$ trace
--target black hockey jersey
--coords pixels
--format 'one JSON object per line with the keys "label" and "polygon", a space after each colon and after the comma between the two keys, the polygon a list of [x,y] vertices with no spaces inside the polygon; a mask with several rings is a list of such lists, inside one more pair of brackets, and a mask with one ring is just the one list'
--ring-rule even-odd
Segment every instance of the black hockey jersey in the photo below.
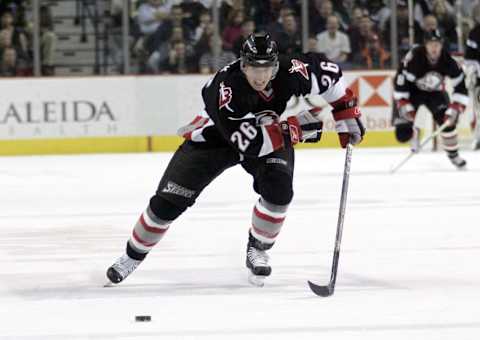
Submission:
{"label": "black hockey jersey", "polygon": [[451,100],[462,104],[466,106],[468,102],[467,90],[465,84],[465,76],[463,70],[459,65],[444,48],[437,63],[433,65],[428,60],[425,46],[416,46],[405,56],[394,79],[394,99],[398,100],[403,99],[408,99],[412,96],[417,95],[427,95],[432,92],[439,92],[445,91],[445,78],[450,78],[453,89]]}
{"label": "black hockey jersey", "polygon": [[480,25],[477,25],[470,31],[466,44],[465,59],[472,60],[476,60],[474,61],[480,62]]}
{"label": "black hockey jersey", "polygon": [[281,56],[279,70],[275,77],[264,91],[258,92],[250,86],[240,67],[240,60],[235,61],[217,72],[214,76],[202,89],[202,97],[206,108],[188,125],[179,130],[179,134],[186,138],[195,142],[202,142],[206,145],[219,146],[229,145],[235,148],[240,153],[248,157],[260,157],[268,154],[275,150],[279,142],[270,129],[272,122],[276,122],[285,109],[288,101],[292,96],[303,96],[311,94],[321,94],[326,101],[330,103],[337,101],[345,95],[345,87],[342,80],[342,72],[338,65],[326,59],[323,55],[315,53],[309,53],[290,56]]}
{"label": "black hockey jersey", "polygon": [[470,64],[474,65],[477,72],[477,76],[480,76],[480,25],[476,25],[470,32],[467,39],[466,44],[466,49],[464,58],[466,64]]}

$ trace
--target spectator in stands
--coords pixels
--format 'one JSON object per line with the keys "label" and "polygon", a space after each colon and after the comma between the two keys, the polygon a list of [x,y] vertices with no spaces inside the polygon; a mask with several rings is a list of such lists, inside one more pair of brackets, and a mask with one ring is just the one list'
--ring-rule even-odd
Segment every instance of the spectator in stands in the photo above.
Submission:
{"label": "spectator in stands", "polygon": [[43,76],[50,76],[55,74],[54,65],[54,59],[56,47],[57,37],[54,31],[53,23],[53,19],[50,11],[50,7],[46,6],[41,6],[39,14],[40,20],[39,25],[40,29],[41,67],[41,72]]}
{"label": "spectator in stands", "polygon": [[202,55],[200,59],[199,64],[200,73],[205,74],[210,74],[215,72],[232,62],[236,60],[237,58],[233,52],[224,50],[220,45],[220,51],[218,56],[215,56],[214,49],[215,40],[213,36],[209,39],[209,51]]}
{"label": "spectator in stands", "polygon": [[273,35],[275,41],[277,41],[279,52],[287,54],[292,53],[302,53],[302,44],[301,33],[298,27],[296,19],[293,14],[289,14],[284,17],[282,24],[283,30]]}
{"label": "spectator in stands", "polygon": [[199,41],[207,27],[212,23],[212,19],[210,13],[207,11],[205,11],[200,14],[199,19],[199,23],[197,27],[195,29],[193,35],[193,41],[195,44]]}
{"label": "spectator in stands", "polygon": [[140,27],[141,32],[145,35],[149,35],[155,33],[161,25],[163,23],[168,19],[170,15],[170,11],[173,4],[173,0],[148,0],[140,5],[138,9],[137,19]]}
{"label": "spectator in stands", "polygon": [[16,62],[17,64],[16,55],[16,51],[13,47],[8,47],[4,49],[1,56],[0,67],[0,76],[3,77],[12,77],[17,76],[17,67]]}
{"label": "spectator in stands", "polygon": [[352,30],[350,35],[351,49],[352,50],[351,57],[351,61],[354,63],[358,63],[363,59],[362,52],[366,46],[368,40],[371,35],[375,33],[373,23],[368,16],[362,16],[359,23],[357,30]]}
{"label": "spectator in stands", "polygon": [[285,7],[289,8],[289,3],[285,1],[281,0],[264,0],[262,1],[256,1],[252,3],[253,11],[253,16],[257,29],[261,31],[265,30],[273,34],[275,30],[271,30],[272,27],[269,27],[271,24],[276,22],[281,21],[281,10],[285,8]]}
{"label": "spectator in stands", "polygon": [[168,23],[170,32],[173,27],[182,27],[184,36],[187,40],[191,40],[193,37],[193,28],[189,24],[189,20],[191,17],[191,13],[185,13],[180,5],[175,5],[171,7],[170,17]]}
{"label": "spectator in stands", "polygon": [[369,14],[368,10],[359,7],[355,7],[352,11],[352,13],[350,19],[350,23],[348,28],[346,32],[350,39],[358,32],[363,17],[367,17],[370,15]]}
{"label": "spectator in stands", "polygon": [[[409,22],[408,5],[406,0],[397,0],[397,37],[399,60],[408,52],[411,48],[409,41]],[[384,46],[389,50],[391,50],[391,38],[390,15],[386,21],[384,30],[382,31],[383,41]],[[422,29],[418,23],[414,20],[414,35],[416,44],[422,42]]]}
{"label": "spectator in stands", "polygon": [[457,50],[458,44],[458,39],[456,29],[456,22],[454,14],[449,12],[447,8],[448,3],[444,0],[438,0],[433,4],[432,13],[437,19],[439,27],[441,32],[445,38],[445,43],[447,48],[451,51]]}
{"label": "spectator in stands", "polygon": [[369,69],[383,69],[388,67],[387,63],[390,58],[390,55],[381,45],[380,39],[376,33],[371,33],[368,37],[366,46],[364,48],[361,52],[362,59],[360,65],[362,67]]}
{"label": "spectator in stands", "polygon": [[339,18],[340,28],[345,31],[350,27],[353,14],[354,10],[357,8],[355,0],[339,0],[333,2],[333,11],[337,16]]}
{"label": "spectator in stands", "polygon": [[234,11],[235,12],[243,12],[245,15],[246,6],[244,0],[222,0],[219,10],[220,30],[223,31],[226,26],[230,24],[231,20],[235,15]]}
{"label": "spectator in stands", "polygon": [[160,43],[168,40],[169,36],[171,32],[166,24],[170,16],[170,11],[173,4],[173,0],[148,0],[141,4],[138,9],[137,19],[139,30],[142,35],[135,44],[134,51],[139,59],[140,72],[145,71],[147,60],[154,51],[159,48]]}
{"label": "spectator in stands", "polygon": [[183,46],[178,48],[180,49],[178,50],[185,49],[185,54],[189,61],[194,55],[194,50],[193,46],[187,39],[186,41],[182,26],[177,26],[173,28],[172,33],[169,40],[162,42],[155,52],[149,57],[147,65],[148,66],[147,71],[155,73],[160,73],[164,71],[163,67],[167,67],[169,58],[172,54],[174,47],[178,42],[182,42]]}
{"label": "spectator in stands", "polygon": [[209,50],[209,41],[211,36],[213,36],[214,32],[214,27],[213,23],[210,23],[206,25],[200,38],[194,45],[194,54],[197,61],[200,57]]}
{"label": "spectator in stands", "polygon": [[185,22],[188,27],[190,31],[195,31],[196,27],[198,27],[200,23],[201,17],[204,13],[208,13],[207,9],[204,4],[196,0],[183,0],[179,5],[185,15]]}
{"label": "spectator in stands", "polygon": [[230,16],[227,21],[227,25],[223,31],[222,38],[225,49],[232,50],[234,42],[241,36],[242,30],[242,24],[244,20],[244,14],[243,10],[235,10],[231,12]]}
{"label": "spectator in stands", "polygon": [[384,1],[382,0],[370,0],[368,3],[368,7],[367,7],[369,11],[371,20],[373,21],[378,28],[383,29],[385,25],[385,23],[388,18],[390,14],[390,6],[385,6]]}
{"label": "spectator in stands", "polygon": [[426,16],[429,15],[433,14],[433,9],[435,5],[438,1],[443,1],[444,3],[445,8],[449,15],[454,15],[455,13],[454,7],[449,3],[444,0],[415,0],[416,3],[414,7],[414,17],[417,22],[421,24]]}
{"label": "spectator in stands", "polygon": [[313,7],[310,8],[309,13],[309,26],[310,26],[309,30],[310,34],[316,35],[326,30],[326,25],[328,17],[334,14],[332,1],[328,0],[313,0]]}
{"label": "spectator in stands", "polygon": [[284,30],[283,25],[283,21],[285,17],[289,15],[294,15],[295,17],[295,13],[291,7],[285,6],[280,9],[278,18],[276,20],[269,23],[266,28],[266,31],[270,33],[272,36]]}
{"label": "spectator in stands", "polygon": [[3,54],[3,50],[7,48],[11,47],[16,50],[17,70],[18,71],[25,74],[27,68],[31,68],[30,58],[28,52],[28,42],[26,36],[22,30],[15,26],[14,17],[11,11],[7,10],[2,15],[0,21],[1,28],[0,33],[0,54],[4,55]]}
{"label": "spectator in stands", "polygon": [[[328,58],[336,63],[341,64],[346,63],[348,56],[351,52],[349,39],[347,35],[339,30],[339,19],[334,15],[330,15],[327,20],[327,30],[317,35],[317,51],[325,54]],[[340,66],[343,68],[343,65]]]}
{"label": "spectator in stands", "polygon": [[184,41],[178,41],[173,44],[173,48],[169,51],[169,55],[168,59],[165,64],[161,66],[161,70],[165,73],[182,74],[188,73],[192,73],[196,71],[196,66],[194,60],[191,55],[188,54],[187,49]]}
{"label": "spectator in stands", "polygon": [[236,56],[236,57],[240,57],[240,51],[243,44],[249,35],[255,32],[255,24],[253,20],[249,19],[246,19],[242,24],[242,29],[241,36],[237,38],[237,39],[233,44],[232,53],[233,51]]}

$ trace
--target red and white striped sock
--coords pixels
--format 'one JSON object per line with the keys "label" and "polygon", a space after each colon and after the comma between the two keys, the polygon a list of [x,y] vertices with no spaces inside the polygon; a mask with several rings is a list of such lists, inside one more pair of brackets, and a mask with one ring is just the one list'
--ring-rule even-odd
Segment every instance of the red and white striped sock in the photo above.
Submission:
{"label": "red and white striped sock", "polygon": [[267,202],[261,197],[254,206],[252,217],[252,225],[251,232],[252,236],[263,243],[273,244],[280,231],[286,217],[286,213],[289,205],[277,205]]}
{"label": "red and white striped sock", "polygon": [[161,240],[168,229],[171,221],[162,220],[155,216],[149,206],[141,215],[134,227],[132,234],[128,242],[133,249],[139,253],[147,253]]}

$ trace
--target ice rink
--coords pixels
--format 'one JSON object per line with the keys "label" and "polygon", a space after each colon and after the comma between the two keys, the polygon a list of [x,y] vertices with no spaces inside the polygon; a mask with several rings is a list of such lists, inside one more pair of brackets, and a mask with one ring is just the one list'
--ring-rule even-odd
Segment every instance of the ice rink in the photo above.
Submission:
{"label": "ice rink", "polygon": [[[115,288],[103,288],[106,268],[122,253],[134,223],[148,202],[170,157],[168,153],[26,157],[0,157],[0,252],[2,261],[0,275],[0,339],[28,340],[127,339],[220,339],[437,340],[480,340],[480,153],[462,152],[468,163],[468,171],[456,171],[443,153],[426,152],[415,156],[395,175],[388,174],[389,168],[408,153],[407,149],[358,149],[353,151],[352,170],[336,292],[331,298],[316,297],[308,288],[307,279],[322,285],[328,283],[335,235],[344,158],[344,149],[302,150],[297,152],[294,199],[283,229],[271,254],[272,274],[263,288],[249,286],[244,262],[251,211],[257,196],[253,193],[251,179],[240,166],[228,170],[203,192],[197,203],[174,223],[167,234],[132,276]],[[135,315],[152,315],[149,323],[134,322]]]}

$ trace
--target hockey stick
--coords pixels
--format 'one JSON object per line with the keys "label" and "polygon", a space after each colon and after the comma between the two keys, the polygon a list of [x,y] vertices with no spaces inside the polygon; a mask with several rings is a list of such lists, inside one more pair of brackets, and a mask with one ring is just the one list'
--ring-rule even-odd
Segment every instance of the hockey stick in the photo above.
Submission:
{"label": "hockey stick", "polygon": [[399,169],[415,154],[421,151],[430,141],[436,137],[449,125],[448,122],[445,122],[438,128],[419,145],[418,149],[414,151],[410,149],[410,153],[400,162],[394,167],[390,170],[391,174],[395,173]]}
{"label": "hockey stick", "polygon": [[339,261],[340,249],[345,213],[350,171],[353,147],[351,143],[348,143],[346,149],[345,161],[341,195],[336,234],[335,245],[332,264],[330,281],[327,286],[317,285],[308,280],[309,288],[318,296],[327,297],[333,294],[335,286]]}

